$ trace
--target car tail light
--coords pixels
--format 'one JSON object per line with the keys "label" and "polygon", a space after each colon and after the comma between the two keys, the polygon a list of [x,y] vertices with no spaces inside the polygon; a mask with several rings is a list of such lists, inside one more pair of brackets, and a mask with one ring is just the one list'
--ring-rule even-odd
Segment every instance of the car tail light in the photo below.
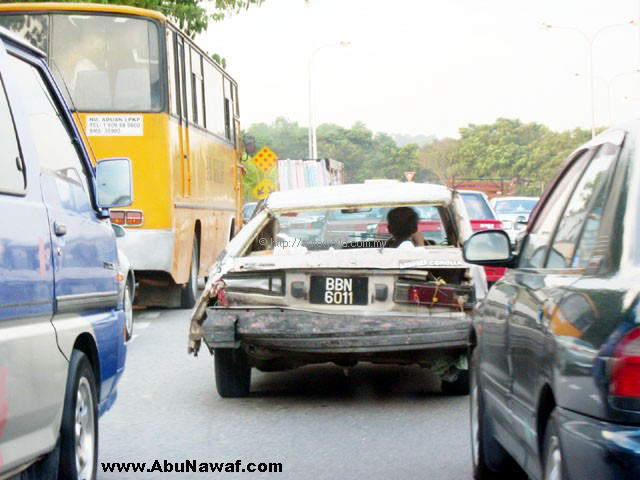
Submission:
{"label": "car tail light", "polygon": [[405,303],[428,306],[449,307],[464,310],[472,309],[473,304],[473,293],[471,287],[457,286],[445,286],[433,284],[423,285],[397,283],[396,288],[395,301],[398,303]]}
{"label": "car tail light", "polygon": [[144,221],[144,216],[142,211],[131,210],[126,212],[126,226],[139,226],[143,225]]}
{"label": "car tail light", "polygon": [[614,351],[612,362],[610,389],[611,395],[618,397],[640,400],[640,326],[627,333],[620,341],[617,345]]}
{"label": "car tail light", "polygon": [[112,223],[119,225],[124,225],[125,223],[125,212],[120,210],[111,210],[110,213],[110,218]]}

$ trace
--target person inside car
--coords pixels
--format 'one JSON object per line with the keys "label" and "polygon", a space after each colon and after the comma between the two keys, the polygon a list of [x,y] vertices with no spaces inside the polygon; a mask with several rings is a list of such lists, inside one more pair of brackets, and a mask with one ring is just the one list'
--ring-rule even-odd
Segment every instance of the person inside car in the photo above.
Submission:
{"label": "person inside car", "polygon": [[388,227],[389,232],[393,235],[387,242],[386,247],[397,248],[405,248],[420,247],[425,245],[425,240],[423,234],[418,231],[418,216],[415,210],[410,207],[397,207],[390,210],[387,215]]}

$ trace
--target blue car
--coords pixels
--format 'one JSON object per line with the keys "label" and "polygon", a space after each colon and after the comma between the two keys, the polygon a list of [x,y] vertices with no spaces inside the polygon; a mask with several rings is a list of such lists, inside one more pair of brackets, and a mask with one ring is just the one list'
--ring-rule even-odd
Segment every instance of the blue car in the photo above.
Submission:
{"label": "blue car", "polygon": [[94,172],[78,131],[48,68],[42,53],[6,30],[0,29],[0,478],[19,476],[30,479],[58,478],[75,480],[96,478],[98,445],[98,417],[109,409],[116,398],[116,387],[125,365],[125,323],[115,235],[110,225],[107,207],[130,205],[132,196],[130,162],[126,158],[101,161]]}
{"label": "blue car", "polygon": [[640,120],[604,132],[572,154],[533,211],[514,255],[506,232],[499,230],[480,231],[467,240],[464,247],[465,261],[479,265],[508,268],[505,275],[493,287],[474,312],[471,357],[471,427],[475,479],[526,478],[551,480],[572,479],[640,479],[640,252],[638,245],[640,222],[640,153],[637,147],[640,137]]}

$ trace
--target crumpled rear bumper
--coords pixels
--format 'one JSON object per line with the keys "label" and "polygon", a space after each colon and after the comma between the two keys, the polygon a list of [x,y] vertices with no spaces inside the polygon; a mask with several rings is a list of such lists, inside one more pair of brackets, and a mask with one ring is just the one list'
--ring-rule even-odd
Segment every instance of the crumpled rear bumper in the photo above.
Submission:
{"label": "crumpled rear bumper", "polygon": [[203,338],[209,348],[237,348],[242,343],[276,350],[315,353],[354,353],[451,348],[465,348],[468,344],[470,324],[470,317],[459,313],[446,313],[419,316],[412,314],[368,312],[350,313],[325,313],[276,308],[234,309],[228,308],[207,308],[207,317],[202,326]]}

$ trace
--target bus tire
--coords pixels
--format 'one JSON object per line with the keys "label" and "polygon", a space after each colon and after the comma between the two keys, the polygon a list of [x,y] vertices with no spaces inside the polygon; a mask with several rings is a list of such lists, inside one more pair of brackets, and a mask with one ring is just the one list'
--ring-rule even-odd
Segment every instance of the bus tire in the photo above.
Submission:
{"label": "bus tire", "polygon": [[250,390],[251,372],[251,368],[248,357],[245,351],[240,348],[235,349],[215,348],[214,355],[216,388],[219,395],[224,398],[237,398],[249,396]]}
{"label": "bus tire", "polygon": [[198,297],[198,276],[199,254],[199,247],[197,238],[194,238],[188,281],[182,290],[181,295],[181,308],[189,309],[194,307]]}

